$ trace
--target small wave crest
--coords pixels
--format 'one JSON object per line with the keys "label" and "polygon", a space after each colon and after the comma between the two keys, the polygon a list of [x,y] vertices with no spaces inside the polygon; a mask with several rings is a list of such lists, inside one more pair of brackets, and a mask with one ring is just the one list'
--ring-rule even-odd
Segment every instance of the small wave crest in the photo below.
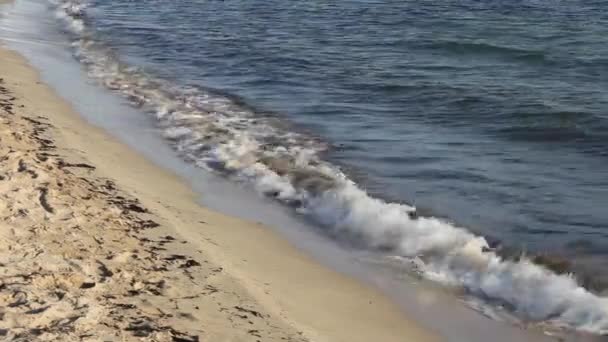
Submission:
{"label": "small wave crest", "polygon": [[452,53],[465,55],[492,56],[503,58],[510,58],[524,62],[537,63],[550,63],[551,61],[544,52],[536,50],[516,47],[496,45],[486,42],[477,41],[469,42],[447,41],[439,41],[426,44],[426,47],[443,50]]}
{"label": "small wave crest", "polygon": [[59,15],[72,35],[76,58],[85,65],[90,75],[109,88],[121,93],[134,104],[153,114],[162,128],[166,139],[187,159],[201,167],[252,185],[259,192],[291,207],[323,227],[330,235],[351,241],[366,248],[381,250],[415,262],[417,270],[426,278],[459,288],[489,303],[498,305],[524,320],[541,323],[552,323],[559,326],[600,334],[608,334],[608,300],[585,289],[571,275],[558,275],[524,257],[514,260],[505,259],[492,250],[485,239],[444,220],[432,217],[417,217],[414,207],[373,198],[338,168],[322,159],[326,145],[301,134],[284,130],[231,99],[203,89],[179,87],[148,75],[143,71],[123,64],[111,48],[96,40],[86,27],[86,2],[71,0],[55,0]]}

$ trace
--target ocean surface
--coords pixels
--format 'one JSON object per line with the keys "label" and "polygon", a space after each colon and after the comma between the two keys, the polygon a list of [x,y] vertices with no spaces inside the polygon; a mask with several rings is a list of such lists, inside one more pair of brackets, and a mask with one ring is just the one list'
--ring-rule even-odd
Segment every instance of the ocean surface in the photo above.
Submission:
{"label": "ocean surface", "polygon": [[378,252],[407,264],[413,271],[526,321],[595,333],[608,333],[608,209],[608,57],[608,4],[581,0],[549,1],[449,1],[411,0],[263,1],[54,0],[48,3],[49,16],[61,23],[75,57],[92,78],[121,95],[155,119],[167,142],[191,163],[248,186],[290,208],[301,218],[318,226],[318,233],[352,247]]}

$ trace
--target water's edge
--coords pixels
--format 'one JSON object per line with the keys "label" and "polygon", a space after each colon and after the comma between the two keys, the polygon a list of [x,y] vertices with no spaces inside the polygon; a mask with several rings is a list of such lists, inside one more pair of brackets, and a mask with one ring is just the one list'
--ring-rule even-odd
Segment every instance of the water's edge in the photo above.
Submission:
{"label": "water's edge", "polygon": [[[141,109],[154,113],[166,138],[170,139],[181,156],[213,173],[227,174],[242,184],[251,182],[257,190],[286,204],[308,219],[328,229],[331,236],[346,236],[350,242],[372,250],[389,250],[398,262],[400,270],[411,266],[426,277],[444,284],[463,287],[476,297],[505,306],[521,317],[534,321],[550,320],[557,324],[597,333],[606,332],[607,318],[605,299],[599,298],[578,286],[572,278],[553,274],[524,259],[519,261],[506,261],[491,250],[485,240],[449,223],[430,217],[414,217],[412,207],[394,204],[371,198],[336,168],[320,159],[315,152],[316,144],[294,134],[283,138],[294,143],[280,146],[249,161],[251,151],[240,151],[246,146],[261,146],[260,141],[277,134],[273,126],[251,117],[238,106],[234,107],[236,114],[224,112],[219,118],[208,115],[236,105],[225,98],[215,99],[197,90],[186,91],[187,104],[182,103],[185,94],[157,80],[121,64],[119,60],[104,58],[102,63],[95,59],[105,48],[87,37],[73,41],[78,55],[89,73],[113,90],[123,92],[131,103],[146,104],[139,110],[128,109],[110,94],[100,96],[100,89],[83,79],[66,86],[64,76],[80,72],[76,66],[64,65],[58,68],[49,68],[67,61],[66,55],[51,57],[36,55],[43,51],[22,42],[12,42],[13,46],[28,58],[42,73],[46,81],[71,102],[94,124],[101,126],[150,158],[204,188],[216,187],[216,191],[229,187],[236,193],[249,193],[238,204],[248,208],[259,199],[256,194],[182,162],[160,138],[153,119],[139,116]],[[289,212],[263,200],[260,211],[273,217],[272,227],[294,221]],[[82,9],[73,7],[70,2],[59,8],[70,15],[64,17],[76,31],[84,29]],[[208,141],[203,135],[210,131],[229,131],[233,141]],[[114,109],[121,113],[108,121],[106,103],[116,103]],[[234,204],[232,197],[210,204],[216,208],[226,207],[227,203]],[[336,258],[329,245],[325,247],[325,258]],[[306,234],[312,245],[324,243]],[[76,104],[74,95],[88,92],[87,97],[79,96]],[[252,132],[246,130],[251,123],[256,130]],[[313,151],[302,150],[302,142]],[[318,252],[319,247],[304,247]],[[306,224],[298,223],[304,229],[309,229]],[[91,110],[102,103],[103,107]]]}

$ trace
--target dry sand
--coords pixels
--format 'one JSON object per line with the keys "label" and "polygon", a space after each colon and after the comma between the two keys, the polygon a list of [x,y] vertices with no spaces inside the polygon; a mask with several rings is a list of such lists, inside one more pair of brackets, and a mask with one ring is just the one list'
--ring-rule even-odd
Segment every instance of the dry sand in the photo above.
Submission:
{"label": "dry sand", "polygon": [[0,49],[0,340],[19,341],[51,340],[74,341],[435,341],[435,336],[407,319],[402,312],[376,291],[317,264],[263,226],[216,213],[200,206],[187,184],[85,122],[50,89],[39,81],[37,73],[16,53]]}

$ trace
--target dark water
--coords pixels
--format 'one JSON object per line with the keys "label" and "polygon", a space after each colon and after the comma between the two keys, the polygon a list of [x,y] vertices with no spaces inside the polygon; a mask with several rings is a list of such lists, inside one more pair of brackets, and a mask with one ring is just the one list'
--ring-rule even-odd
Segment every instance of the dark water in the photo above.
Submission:
{"label": "dark water", "polygon": [[343,1],[151,1],[113,1],[95,0],[88,14],[97,34],[129,62],[180,84],[215,88],[237,96],[260,112],[270,111],[333,144],[328,157],[343,167],[376,196],[410,203],[484,234],[526,249],[557,254],[601,265],[608,243],[608,95],[608,5],[598,1]]}

